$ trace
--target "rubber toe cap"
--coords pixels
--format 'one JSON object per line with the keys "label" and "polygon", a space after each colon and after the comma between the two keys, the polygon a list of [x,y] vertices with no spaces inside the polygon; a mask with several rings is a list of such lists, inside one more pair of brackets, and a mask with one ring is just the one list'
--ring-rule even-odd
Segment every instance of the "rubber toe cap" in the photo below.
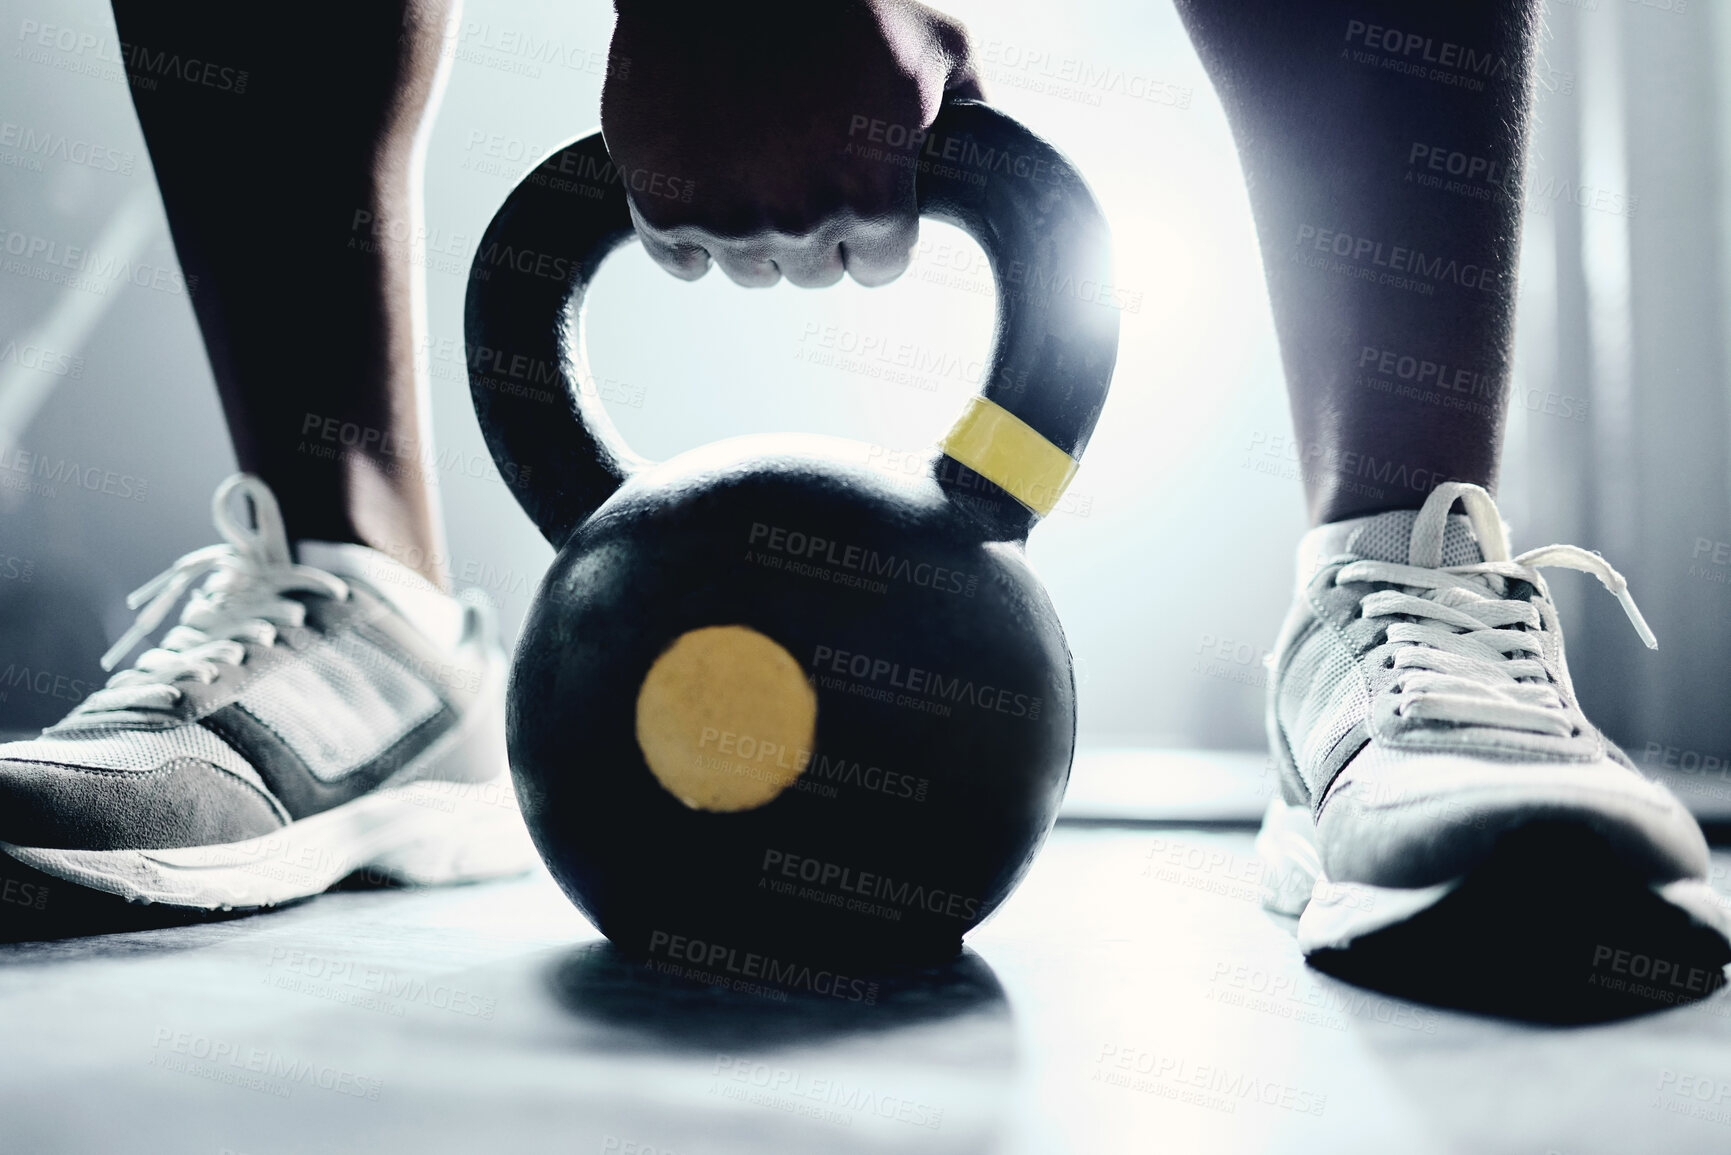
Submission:
{"label": "rubber toe cap", "polygon": [[1485,860],[1502,837],[1538,821],[1577,825],[1601,837],[1636,879],[1653,885],[1706,876],[1710,856],[1699,825],[1668,790],[1607,757],[1588,761],[1506,761],[1456,754],[1391,751],[1371,746],[1358,753],[1330,786],[1317,823],[1317,842],[1329,880],[1412,889],[1461,878]]}

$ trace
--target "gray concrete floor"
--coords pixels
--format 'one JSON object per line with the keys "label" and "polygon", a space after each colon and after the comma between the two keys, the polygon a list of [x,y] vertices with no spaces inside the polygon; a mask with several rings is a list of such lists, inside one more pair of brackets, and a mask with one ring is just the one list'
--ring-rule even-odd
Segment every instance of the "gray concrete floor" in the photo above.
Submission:
{"label": "gray concrete floor", "polygon": [[[683,1155],[792,1152],[1065,1153],[1264,1151],[1545,1152],[1731,1152],[1731,995],[1619,1024],[1558,1030],[1450,1013],[1359,990],[1306,969],[1286,925],[1259,910],[1249,832],[1060,824],[1022,888],[944,973],[881,990],[875,1004],[717,992],[647,976],[618,962],[545,876],[444,890],[337,892],[287,910],[220,924],[0,948],[0,1152],[204,1153],[545,1151]],[[1722,887],[1731,857],[1714,860]]]}

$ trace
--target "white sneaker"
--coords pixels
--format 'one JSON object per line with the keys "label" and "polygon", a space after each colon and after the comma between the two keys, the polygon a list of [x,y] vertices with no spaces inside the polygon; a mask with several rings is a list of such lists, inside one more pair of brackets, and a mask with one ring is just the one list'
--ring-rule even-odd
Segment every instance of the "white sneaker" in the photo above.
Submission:
{"label": "white sneaker", "polygon": [[[1731,925],[1724,904],[1707,886],[1708,851],[1698,824],[1665,788],[1646,779],[1582,714],[1569,678],[1558,619],[1538,567],[1562,566],[1592,573],[1619,599],[1645,642],[1656,645],[1620,577],[1601,556],[1572,546],[1550,546],[1510,558],[1505,528],[1488,493],[1478,486],[1452,482],[1434,490],[1420,511],[1397,511],[1320,526],[1300,546],[1297,596],[1272,658],[1267,727],[1283,785],[1258,837],[1271,909],[1300,916],[1297,933],[1306,954],[1340,950],[1447,905],[1449,934],[1472,934],[1474,914],[1446,901],[1474,877],[1495,878],[1466,890],[1499,906],[1498,919],[1536,917],[1564,891],[1610,886],[1620,876],[1667,908],[1678,925],[1707,934],[1688,949],[1722,956],[1702,983],[1719,986]],[[1602,895],[1586,895],[1585,919]],[[1449,514],[1457,499],[1467,515]]]}
{"label": "white sneaker", "polygon": [[293,558],[277,504],[262,480],[238,474],[220,485],[213,502],[215,523],[227,543],[190,553],[128,600],[140,618],[103,660],[110,669],[149,635],[202,576],[178,622],[161,641],[37,738],[0,745],[0,851],[42,874],[130,900],[209,910],[263,907],[318,893],[363,868],[409,883],[444,883],[520,872],[535,861],[507,774],[503,733],[505,662],[489,610],[448,597],[405,566],[360,545],[302,542]]}

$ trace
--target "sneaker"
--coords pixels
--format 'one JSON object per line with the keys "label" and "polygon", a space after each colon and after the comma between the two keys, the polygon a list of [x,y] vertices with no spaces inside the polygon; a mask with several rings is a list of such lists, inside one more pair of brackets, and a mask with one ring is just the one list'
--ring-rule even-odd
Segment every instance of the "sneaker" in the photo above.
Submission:
{"label": "sneaker", "polygon": [[[1311,958],[1359,949],[1389,965],[1467,968],[1499,958],[1582,969],[1581,982],[1597,986],[1596,964],[1626,957],[1639,945],[1614,939],[1664,934],[1666,974],[1685,963],[1698,970],[1692,990],[1701,995],[1723,983],[1719,970],[1731,957],[1731,918],[1706,881],[1710,856],[1699,825],[1667,790],[1647,778],[1583,716],[1568,675],[1558,617],[1538,567],[1561,566],[1593,574],[1618,598],[1645,643],[1657,647],[1621,576],[1598,554],[1557,544],[1510,558],[1507,531],[1488,492],[1474,484],[1438,486],[1419,511],[1396,511],[1320,526],[1301,543],[1297,595],[1272,659],[1267,718],[1282,791],[1270,806],[1256,845],[1266,867],[1265,905],[1298,918],[1298,944]],[[1517,951],[1508,936],[1527,936]]]}
{"label": "sneaker", "polygon": [[448,597],[407,567],[359,545],[302,541],[292,556],[277,503],[264,482],[237,474],[219,486],[213,501],[215,523],[226,543],[194,551],[130,597],[139,619],[102,660],[110,670],[156,629],[198,579],[177,625],[60,722],[31,739],[0,745],[0,851],[41,874],[136,902],[215,911],[263,907],[317,894],[358,870],[413,884],[450,883],[520,872],[535,862],[506,771],[503,712],[506,665],[488,609]]}

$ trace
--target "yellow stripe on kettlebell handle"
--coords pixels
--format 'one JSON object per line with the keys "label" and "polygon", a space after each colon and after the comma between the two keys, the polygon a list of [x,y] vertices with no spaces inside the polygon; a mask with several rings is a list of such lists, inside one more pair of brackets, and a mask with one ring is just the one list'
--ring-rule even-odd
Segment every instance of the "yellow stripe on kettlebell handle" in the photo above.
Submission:
{"label": "yellow stripe on kettlebell handle", "polygon": [[983,396],[974,396],[940,446],[944,453],[1011,494],[1038,515],[1044,517],[1055,507],[1079,467],[1078,462],[1014,414]]}

